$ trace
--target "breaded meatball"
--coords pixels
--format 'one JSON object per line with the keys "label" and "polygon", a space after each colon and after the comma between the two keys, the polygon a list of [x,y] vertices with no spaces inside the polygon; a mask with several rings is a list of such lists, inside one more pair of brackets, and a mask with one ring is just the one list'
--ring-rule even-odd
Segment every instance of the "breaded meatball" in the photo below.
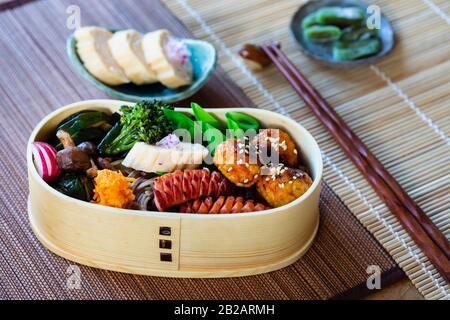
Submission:
{"label": "breaded meatball", "polygon": [[312,184],[312,180],[307,173],[299,169],[289,168],[282,165],[274,166],[268,168],[271,174],[269,175],[261,175],[256,185],[258,193],[265,199],[267,203],[273,207],[280,207],[293,201],[305,193]]}
{"label": "breaded meatball", "polygon": [[[299,153],[296,147],[295,143],[288,133],[280,129],[266,129],[261,131],[252,139],[252,144],[256,144],[258,149],[260,152],[260,157],[269,156],[274,152],[278,152],[279,156],[279,162],[289,167],[298,167],[299,161]],[[263,163],[266,161],[262,161]]]}
{"label": "breaded meatball", "polygon": [[228,139],[217,146],[215,150],[213,161],[216,166],[227,179],[239,187],[250,187],[255,184],[259,176],[260,170],[260,166],[257,160],[257,156],[250,156],[251,151],[249,145],[245,139]]}

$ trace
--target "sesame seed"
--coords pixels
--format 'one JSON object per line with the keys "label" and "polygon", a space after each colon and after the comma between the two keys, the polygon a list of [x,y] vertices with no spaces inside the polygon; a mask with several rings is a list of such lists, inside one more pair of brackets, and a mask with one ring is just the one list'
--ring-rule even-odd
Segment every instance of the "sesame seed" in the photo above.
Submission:
{"label": "sesame seed", "polygon": [[265,181],[269,181],[270,179],[268,176],[265,180]]}
{"label": "sesame seed", "polygon": [[293,181],[291,180],[287,183],[292,184],[293,184]]}
{"label": "sesame seed", "polygon": [[297,152],[298,154],[297,149],[295,149],[293,150],[294,154],[297,154]]}
{"label": "sesame seed", "polygon": [[228,168],[227,172],[230,172],[234,169],[231,167],[229,168]]}
{"label": "sesame seed", "polygon": [[258,174],[255,174],[254,177],[254,179],[257,179],[258,178]]}
{"label": "sesame seed", "polygon": [[248,183],[249,179],[245,179],[243,182],[245,183],[243,184]]}

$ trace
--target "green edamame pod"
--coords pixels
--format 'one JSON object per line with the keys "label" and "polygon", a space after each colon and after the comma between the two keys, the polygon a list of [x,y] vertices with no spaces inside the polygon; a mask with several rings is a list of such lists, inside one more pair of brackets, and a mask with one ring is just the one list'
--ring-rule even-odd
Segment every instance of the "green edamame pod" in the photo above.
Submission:
{"label": "green edamame pod", "polygon": [[318,24],[317,19],[315,12],[312,13],[308,15],[304,18],[303,19],[301,25],[302,23],[302,28],[305,29],[307,28]]}
{"label": "green edamame pod", "polygon": [[369,56],[373,55],[377,53],[381,50],[381,41],[377,38],[375,39],[371,39],[354,42],[349,44],[341,42],[337,43],[333,46],[333,56],[334,60],[338,61],[342,61],[355,60],[362,57]]}
{"label": "green edamame pod", "polygon": [[305,29],[304,32],[304,37],[308,40],[314,42],[329,42],[337,40],[341,37],[342,32],[341,31],[338,27],[334,26],[321,26],[317,25]]}
{"label": "green edamame pod", "polygon": [[363,9],[359,7],[323,7],[317,11],[316,15],[317,17],[317,21],[321,24],[327,25],[346,26],[360,24],[364,21],[365,14]]}

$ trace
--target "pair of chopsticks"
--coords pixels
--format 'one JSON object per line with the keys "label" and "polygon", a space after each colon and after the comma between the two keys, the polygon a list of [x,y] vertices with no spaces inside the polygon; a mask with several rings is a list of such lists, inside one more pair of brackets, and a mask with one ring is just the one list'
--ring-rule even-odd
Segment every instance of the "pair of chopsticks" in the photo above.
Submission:
{"label": "pair of chopsticks", "polygon": [[442,233],[414,201],[402,188],[394,178],[381,164],[343,120],[283,53],[277,43],[272,42],[261,46],[261,48],[293,87],[306,104],[332,135],[347,155],[363,175],[386,205],[402,224],[411,237],[422,250],[446,281],[450,284],[450,243]]}

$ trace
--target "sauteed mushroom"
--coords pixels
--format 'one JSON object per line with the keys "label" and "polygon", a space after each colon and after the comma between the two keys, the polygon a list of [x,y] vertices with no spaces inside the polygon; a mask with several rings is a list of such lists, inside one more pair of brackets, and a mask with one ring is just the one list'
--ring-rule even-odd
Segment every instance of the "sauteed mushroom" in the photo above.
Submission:
{"label": "sauteed mushroom", "polygon": [[58,130],[56,135],[63,145],[65,149],[58,151],[56,158],[58,165],[63,171],[71,172],[75,172],[88,169],[91,167],[91,163],[89,155],[82,149],[78,147],[76,147],[72,139],[68,133],[62,130]]}

